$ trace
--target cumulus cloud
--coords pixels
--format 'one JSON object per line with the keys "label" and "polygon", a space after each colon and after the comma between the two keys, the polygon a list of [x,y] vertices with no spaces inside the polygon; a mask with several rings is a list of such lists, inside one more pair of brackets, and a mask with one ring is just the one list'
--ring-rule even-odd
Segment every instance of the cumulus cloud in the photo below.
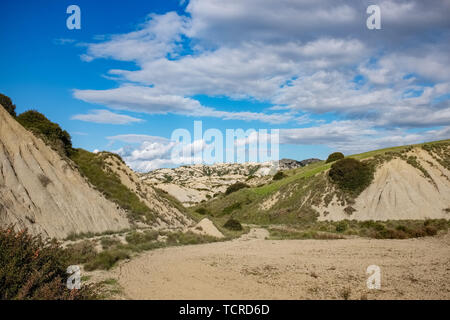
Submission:
{"label": "cumulus cloud", "polygon": [[[176,95],[162,94],[156,89],[148,87],[136,86],[124,86],[115,89],[103,90],[74,90],[74,96],[79,99],[87,102],[105,105],[115,109],[126,110],[151,114],[166,114],[171,113],[189,116],[214,117],[228,120],[233,119],[249,121],[256,120],[271,123],[280,123],[285,122],[291,119],[291,115],[287,113],[281,114],[277,113],[273,114],[269,114],[250,112],[235,112],[221,111],[201,105],[200,102],[194,99]],[[109,114],[91,115],[79,115],[72,117],[75,119],[87,121],[99,120],[107,117],[114,118],[113,113],[109,112]]]}
{"label": "cumulus cloud", "polygon": [[105,124],[117,124],[122,125],[129,124],[137,122],[143,122],[143,120],[138,118],[131,117],[131,116],[114,113],[110,111],[106,110],[92,110],[86,114],[78,114],[71,117],[72,120],[78,120],[88,122],[100,123]]}
{"label": "cumulus cloud", "polygon": [[[419,133],[409,133],[412,128],[422,130],[423,136],[432,140],[445,137],[450,119],[449,97],[450,93],[450,3],[445,0],[434,1],[433,5],[420,1],[386,0],[380,2],[382,30],[367,30],[366,24],[368,0],[358,2],[343,0],[279,0],[192,0],[182,4],[186,14],[172,12],[148,15],[146,21],[130,32],[98,38],[96,42],[85,44],[86,50],[82,57],[85,61],[108,59],[134,62],[138,68],[107,70],[107,78],[118,80],[119,86],[108,90],[73,90],[74,97],[89,103],[99,104],[113,109],[152,114],[165,114],[263,122],[271,124],[285,124],[283,143],[294,143],[335,145],[350,150],[420,141]],[[264,110],[225,111],[213,105],[204,105],[196,99],[197,95],[233,99],[255,100],[272,105]],[[151,154],[163,141],[141,141],[146,144],[140,152]],[[169,163],[165,157],[148,160],[160,165]],[[130,161],[147,162],[130,154]],[[307,128],[294,128],[300,124],[312,126]]]}

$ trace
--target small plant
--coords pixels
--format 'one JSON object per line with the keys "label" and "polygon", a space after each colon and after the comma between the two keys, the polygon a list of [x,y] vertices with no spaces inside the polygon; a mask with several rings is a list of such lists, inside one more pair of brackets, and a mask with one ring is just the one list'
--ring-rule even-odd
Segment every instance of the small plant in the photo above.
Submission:
{"label": "small plant", "polygon": [[331,154],[330,154],[327,159],[326,162],[327,163],[333,162],[341,159],[344,159],[344,154],[343,154],[340,152],[335,152]]}
{"label": "small plant", "polygon": [[339,293],[339,295],[342,299],[347,300],[349,300],[351,295],[351,289],[348,287],[341,289]]}
{"label": "small plant", "polygon": [[229,186],[226,190],[225,194],[227,195],[237,191],[244,188],[248,188],[249,186],[246,184],[241,182],[237,182]]}
{"label": "small plant", "polygon": [[232,218],[230,218],[224,225],[223,227],[229,230],[238,231],[244,230],[240,222]]}
{"label": "small plant", "polygon": [[39,174],[38,177],[38,178],[41,183],[43,187],[47,187],[51,182],[51,181],[48,177],[43,174]]}
{"label": "small plant", "polygon": [[347,230],[348,226],[348,224],[344,221],[340,221],[336,226],[336,231],[340,233],[341,233]]}
{"label": "small plant", "polygon": [[273,177],[273,179],[274,181],[279,180],[280,180],[286,177],[286,176],[282,171],[278,171]]}

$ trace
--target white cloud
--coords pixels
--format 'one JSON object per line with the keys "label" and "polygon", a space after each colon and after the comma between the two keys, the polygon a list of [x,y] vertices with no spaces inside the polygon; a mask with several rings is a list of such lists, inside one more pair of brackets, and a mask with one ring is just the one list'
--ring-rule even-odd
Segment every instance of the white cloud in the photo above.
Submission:
{"label": "white cloud", "polygon": [[[250,112],[235,112],[221,111],[208,107],[203,106],[196,100],[181,96],[162,94],[157,89],[148,87],[138,86],[124,86],[119,88],[106,90],[74,90],[74,96],[79,99],[87,102],[104,105],[121,110],[127,110],[152,114],[166,114],[170,113],[200,117],[212,117],[221,118],[226,120],[235,119],[249,121],[256,120],[271,123],[280,123],[285,122],[291,119],[291,115],[287,113],[281,114],[269,114]],[[74,119],[97,119],[96,115],[76,115]]]}
{"label": "white cloud", "polygon": [[143,122],[144,120],[121,114],[117,114],[107,110],[92,110],[87,114],[78,114],[71,117],[72,120],[78,120],[88,122],[100,123],[105,124],[118,124],[123,125],[138,122]]}

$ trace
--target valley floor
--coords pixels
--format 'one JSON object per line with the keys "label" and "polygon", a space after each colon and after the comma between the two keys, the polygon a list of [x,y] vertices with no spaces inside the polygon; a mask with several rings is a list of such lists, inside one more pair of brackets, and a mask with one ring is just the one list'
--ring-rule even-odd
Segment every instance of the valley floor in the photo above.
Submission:
{"label": "valley floor", "polygon": [[[233,241],[160,249],[144,253],[130,261],[122,263],[106,275],[116,279],[122,288],[121,298],[132,299],[345,299],[450,299],[450,233],[425,238],[401,240],[347,239],[341,240],[264,240],[269,233],[264,229],[252,229],[249,234]],[[366,286],[367,275],[366,268],[370,265],[378,265],[381,269],[381,290],[368,290]]]}

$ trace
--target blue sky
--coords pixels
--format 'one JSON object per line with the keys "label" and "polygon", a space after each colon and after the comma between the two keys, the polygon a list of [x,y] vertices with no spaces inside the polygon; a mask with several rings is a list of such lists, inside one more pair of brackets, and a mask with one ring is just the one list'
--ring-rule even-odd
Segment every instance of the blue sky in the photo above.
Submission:
{"label": "blue sky", "polygon": [[[331,151],[342,151],[347,154],[361,152],[377,148],[450,138],[450,42],[449,1],[436,1],[430,4],[419,1],[380,1],[382,30],[368,30],[366,25],[368,1],[347,1],[257,0],[126,1],[47,1],[1,1],[0,8],[3,17],[0,23],[0,37],[2,41],[0,91],[13,99],[19,113],[29,109],[37,109],[69,131],[77,148],[117,151],[134,169],[143,171],[176,165],[169,154],[174,144],[169,140],[174,129],[184,128],[192,132],[194,120],[202,120],[203,128],[232,129],[280,129],[280,157],[299,159],[314,157],[325,158]],[[73,3],[81,8],[81,30],[68,30],[66,8]]]}

